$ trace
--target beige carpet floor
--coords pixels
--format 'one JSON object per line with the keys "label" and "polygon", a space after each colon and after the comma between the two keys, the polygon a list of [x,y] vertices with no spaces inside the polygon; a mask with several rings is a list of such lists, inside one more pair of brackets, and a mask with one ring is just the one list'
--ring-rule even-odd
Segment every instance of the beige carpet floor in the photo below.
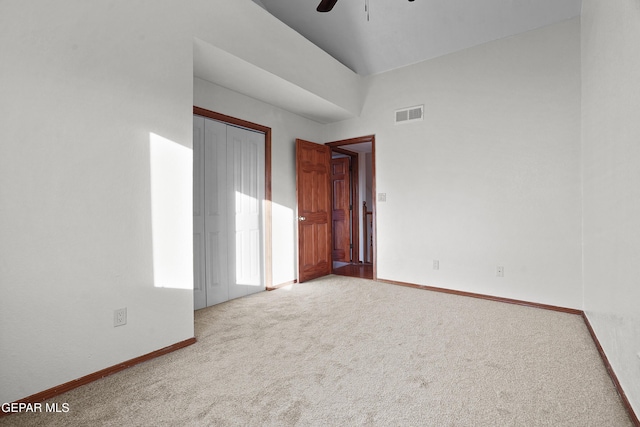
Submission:
{"label": "beige carpet floor", "polygon": [[327,425],[416,426],[632,426],[581,317],[568,314],[384,284],[357,278],[331,276],[271,292],[264,292],[195,312],[197,344],[145,363],[59,396],[54,401],[69,404],[69,413],[18,414],[0,418],[1,426],[323,426]]}

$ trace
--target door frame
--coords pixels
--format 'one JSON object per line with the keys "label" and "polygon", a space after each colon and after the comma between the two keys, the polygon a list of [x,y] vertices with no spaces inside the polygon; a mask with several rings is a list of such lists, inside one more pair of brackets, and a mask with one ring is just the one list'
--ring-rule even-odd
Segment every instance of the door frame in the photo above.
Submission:
{"label": "door frame", "polygon": [[347,149],[349,145],[371,142],[372,154],[372,204],[371,208],[372,212],[372,247],[373,280],[377,280],[377,228],[376,181],[376,163],[375,140],[375,135],[368,135],[364,136],[341,140],[324,143],[333,150],[340,147]]}
{"label": "door frame", "polygon": [[264,169],[265,177],[264,216],[264,271],[265,289],[271,288],[273,275],[272,268],[272,193],[271,178],[272,174],[271,165],[271,132],[271,128],[230,116],[208,110],[194,105],[193,110],[193,114],[219,121],[224,123],[241,127],[257,131],[263,133],[265,138],[265,165]]}
{"label": "door frame", "polygon": [[351,231],[351,238],[350,259],[351,263],[359,261],[359,252],[360,248],[359,243],[360,238],[359,227],[359,215],[360,210],[359,203],[359,153],[351,151],[338,147],[331,147],[331,152],[334,152],[349,156],[350,160],[349,167],[350,180],[351,188],[349,189],[351,201],[350,223]]}

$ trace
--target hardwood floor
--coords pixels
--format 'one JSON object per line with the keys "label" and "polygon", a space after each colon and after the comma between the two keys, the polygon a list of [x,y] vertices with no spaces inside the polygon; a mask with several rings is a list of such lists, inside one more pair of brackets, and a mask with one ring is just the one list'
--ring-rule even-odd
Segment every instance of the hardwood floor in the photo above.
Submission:
{"label": "hardwood floor", "polygon": [[333,274],[345,276],[364,278],[369,279],[373,279],[373,264],[350,264],[334,269]]}

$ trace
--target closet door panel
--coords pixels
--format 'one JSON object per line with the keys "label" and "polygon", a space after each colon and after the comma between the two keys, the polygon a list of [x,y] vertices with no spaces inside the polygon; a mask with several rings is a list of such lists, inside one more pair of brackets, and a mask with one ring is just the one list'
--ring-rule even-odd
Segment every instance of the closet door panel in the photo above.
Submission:
{"label": "closet door panel", "polygon": [[194,310],[203,308],[207,306],[205,284],[205,231],[204,208],[204,147],[205,119],[194,115],[193,124],[193,234],[194,280]]}
{"label": "closet door panel", "polygon": [[264,239],[263,234],[264,226],[263,209],[265,185],[264,155],[265,141],[264,134],[233,126],[199,116],[194,116],[194,205],[194,308],[199,309],[264,290]]}
{"label": "closet door panel", "polygon": [[206,242],[205,260],[206,294],[207,306],[224,302],[230,299],[228,285],[229,281],[228,272],[228,222],[227,181],[227,142],[227,125],[210,119],[205,119],[204,182],[204,194]]}
{"label": "closet door panel", "polygon": [[229,126],[227,144],[227,162],[230,169],[227,174],[231,184],[230,204],[229,217],[231,222],[229,229],[235,232],[235,238],[230,238],[229,247],[229,254],[235,259],[230,259],[230,270],[230,298],[246,295],[264,290],[263,269],[263,232],[264,168],[264,134]]}

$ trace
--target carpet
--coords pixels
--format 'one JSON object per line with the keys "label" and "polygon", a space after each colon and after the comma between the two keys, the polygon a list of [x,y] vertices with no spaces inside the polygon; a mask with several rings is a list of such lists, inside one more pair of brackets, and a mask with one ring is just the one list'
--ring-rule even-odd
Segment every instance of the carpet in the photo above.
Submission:
{"label": "carpet", "polygon": [[404,287],[355,278],[330,276],[270,292],[263,292],[195,312],[196,344],[131,368],[69,392],[51,401],[69,404],[69,413],[14,414],[0,419],[1,426],[319,426],[332,425],[407,426],[632,426],[581,316]]}

